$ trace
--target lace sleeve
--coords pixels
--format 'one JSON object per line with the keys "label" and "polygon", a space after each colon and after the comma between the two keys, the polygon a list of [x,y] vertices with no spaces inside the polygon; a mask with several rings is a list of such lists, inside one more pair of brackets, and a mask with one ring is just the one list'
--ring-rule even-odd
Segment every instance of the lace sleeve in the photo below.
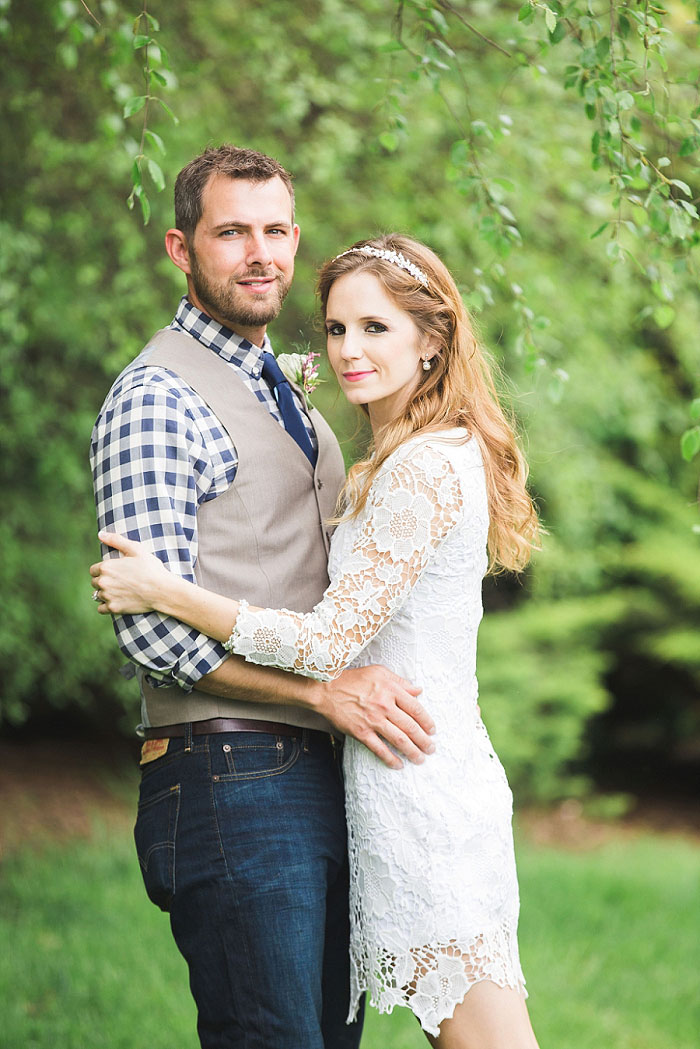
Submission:
{"label": "lace sleeve", "polygon": [[301,614],[286,610],[253,609],[243,601],[227,648],[250,661],[282,668],[322,680],[329,680],[338,675],[399,609],[423,573],[436,549],[459,520],[463,504],[461,489],[453,467],[438,445],[422,445],[392,463],[377,477],[371,489],[362,524],[352,548],[342,562],[336,578],[312,612]]}

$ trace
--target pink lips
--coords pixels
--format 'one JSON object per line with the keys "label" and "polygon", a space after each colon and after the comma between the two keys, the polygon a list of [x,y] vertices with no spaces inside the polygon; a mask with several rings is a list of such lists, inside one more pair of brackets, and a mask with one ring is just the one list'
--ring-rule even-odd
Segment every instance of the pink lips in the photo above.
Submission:
{"label": "pink lips", "polygon": [[274,282],[274,277],[269,277],[265,278],[250,278],[238,281],[239,286],[245,287],[250,291],[254,293],[262,293],[268,290]]}
{"label": "pink lips", "polygon": [[358,372],[351,372],[343,373],[343,377],[346,381],[351,382],[357,382],[369,375],[373,374],[373,371],[362,371]]}

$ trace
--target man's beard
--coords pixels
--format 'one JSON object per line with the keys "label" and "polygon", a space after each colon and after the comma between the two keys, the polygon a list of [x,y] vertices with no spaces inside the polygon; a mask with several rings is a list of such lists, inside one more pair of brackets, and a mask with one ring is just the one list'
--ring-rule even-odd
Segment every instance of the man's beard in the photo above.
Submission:
{"label": "man's beard", "polygon": [[291,279],[286,279],[282,274],[275,274],[275,281],[270,290],[260,302],[243,298],[244,293],[239,291],[237,281],[248,278],[271,276],[263,271],[254,269],[243,276],[220,283],[214,283],[202,271],[195,254],[190,248],[190,273],[193,289],[199,301],[211,316],[222,320],[235,331],[238,326],[243,328],[265,326],[277,317],[291,285]]}

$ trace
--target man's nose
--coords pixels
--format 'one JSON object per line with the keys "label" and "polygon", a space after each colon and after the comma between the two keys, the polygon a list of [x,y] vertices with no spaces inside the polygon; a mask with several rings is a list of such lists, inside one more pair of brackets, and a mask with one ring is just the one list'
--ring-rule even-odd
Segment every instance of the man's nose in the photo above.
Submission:
{"label": "man's nose", "polygon": [[272,260],[272,256],[265,236],[263,232],[257,233],[253,232],[248,236],[246,246],[246,262],[248,266],[258,265],[264,267],[268,266]]}

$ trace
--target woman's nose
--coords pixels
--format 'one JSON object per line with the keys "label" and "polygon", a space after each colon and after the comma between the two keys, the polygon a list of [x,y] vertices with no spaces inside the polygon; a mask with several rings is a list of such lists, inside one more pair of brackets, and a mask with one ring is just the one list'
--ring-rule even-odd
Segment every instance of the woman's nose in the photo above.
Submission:
{"label": "woman's nose", "polygon": [[341,356],[345,359],[357,359],[362,355],[361,340],[357,334],[346,330],[342,340],[342,344],[340,350]]}

